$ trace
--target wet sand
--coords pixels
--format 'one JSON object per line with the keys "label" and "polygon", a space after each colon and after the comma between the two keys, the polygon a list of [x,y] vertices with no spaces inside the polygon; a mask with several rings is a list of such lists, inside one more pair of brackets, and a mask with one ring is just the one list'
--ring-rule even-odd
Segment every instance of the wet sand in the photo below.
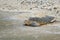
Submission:
{"label": "wet sand", "polygon": [[0,11],[0,40],[60,40],[60,22],[49,24],[37,27],[24,26],[23,23],[24,25],[24,19],[23,18],[21,19],[22,18],[16,19],[12,16],[19,15],[21,13],[11,12],[6,12]]}

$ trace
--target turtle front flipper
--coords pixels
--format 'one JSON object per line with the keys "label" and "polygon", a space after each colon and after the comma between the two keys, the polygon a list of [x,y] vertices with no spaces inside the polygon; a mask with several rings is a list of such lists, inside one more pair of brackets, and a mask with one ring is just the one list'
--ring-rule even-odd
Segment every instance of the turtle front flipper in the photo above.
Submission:
{"label": "turtle front flipper", "polygon": [[25,20],[24,23],[24,25],[29,26],[31,25],[31,21],[27,20]]}

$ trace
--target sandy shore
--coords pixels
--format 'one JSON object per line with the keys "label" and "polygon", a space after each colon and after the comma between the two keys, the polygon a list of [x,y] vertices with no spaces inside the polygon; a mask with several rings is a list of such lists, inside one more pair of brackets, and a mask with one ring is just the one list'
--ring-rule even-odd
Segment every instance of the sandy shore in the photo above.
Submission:
{"label": "sandy shore", "polygon": [[[25,13],[25,14],[24,13],[21,14],[21,13],[18,12],[16,13],[16,12],[4,12],[4,11],[0,11],[0,40],[40,40],[41,39],[41,40],[60,40],[60,22],[56,22],[57,23],[47,24],[47,25],[44,25],[39,27],[30,27],[30,26],[25,26],[23,25],[24,24],[24,21],[27,18],[25,17],[26,15],[30,15],[31,14]],[[21,19],[20,16],[23,16]],[[22,15],[24,14],[25,16]],[[29,17],[29,16],[28,17]]]}
{"label": "sandy shore", "polygon": [[26,26],[22,25],[24,24],[24,20],[29,18],[30,17],[36,17],[34,16],[38,17],[41,17],[46,15],[53,16],[55,17],[57,21],[60,21],[60,0],[36,0],[38,1],[34,0],[30,1],[32,0],[24,0],[26,1],[22,0],[0,0],[0,40],[60,40],[60,22],[56,22],[54,23],[41,26],[37,27]]}

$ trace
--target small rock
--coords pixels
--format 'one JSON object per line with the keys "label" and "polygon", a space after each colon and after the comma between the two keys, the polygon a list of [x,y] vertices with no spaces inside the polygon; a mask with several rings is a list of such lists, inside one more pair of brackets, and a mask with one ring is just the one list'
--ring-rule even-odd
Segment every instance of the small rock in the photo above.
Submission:
{"label": "small rock", "polygon": [[55,9],[57,9],[57,7],[52,8]]}

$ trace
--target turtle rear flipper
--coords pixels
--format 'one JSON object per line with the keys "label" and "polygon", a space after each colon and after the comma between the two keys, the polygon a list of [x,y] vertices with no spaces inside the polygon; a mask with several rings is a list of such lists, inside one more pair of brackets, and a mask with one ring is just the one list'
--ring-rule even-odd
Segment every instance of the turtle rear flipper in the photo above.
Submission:
{"label": "turtle rear flipper", "polygon": [[53,21],[52,19],[50,23],[56,22],[56,20],[54,18]]}

